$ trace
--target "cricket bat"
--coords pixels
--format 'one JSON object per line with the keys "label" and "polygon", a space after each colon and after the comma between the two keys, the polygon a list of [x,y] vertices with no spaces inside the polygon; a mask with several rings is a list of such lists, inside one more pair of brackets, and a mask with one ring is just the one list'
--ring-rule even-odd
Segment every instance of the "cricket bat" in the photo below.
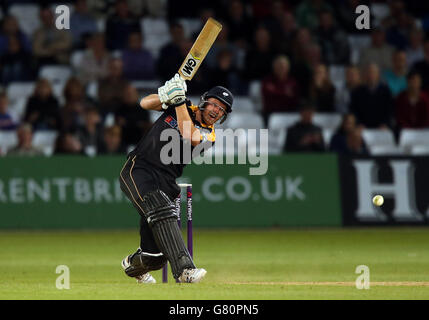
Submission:
{"label": "cricket bat", "polygon": [[185,59],[178,72],[184,80],[190,80],[193,78],[202,62],[205,57],[216,39],[222,28],[222,25],[217,21],[215,19],[209,18],[204,26]]}

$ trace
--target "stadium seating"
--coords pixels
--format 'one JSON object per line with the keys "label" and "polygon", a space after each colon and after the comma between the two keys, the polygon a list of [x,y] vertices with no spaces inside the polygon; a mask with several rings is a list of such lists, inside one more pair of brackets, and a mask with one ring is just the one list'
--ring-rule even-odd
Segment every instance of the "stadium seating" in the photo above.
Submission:
{"label": "stadium seating", "polygon": [[13,4],[9,9],[9,13],[17,18],[19,22],[20,29],[30,37],[33,35],[34,31],[38,29],[40,25],[39,14],[39,6],[36,4]]}
{"label": "stadium seating", "polygon": [[406,153],[410,153],[412,148],[416,146],[425,146],[429,145],[429,129],[403,129],[400,134],[399,142],[399,146],[403,148],[404,149]]}
{"label": "stadium seating", "polygon": [[299,121],[300,117],[299,113],[274,113],[270,115],[268,120],[269,138],[269,146],[268,146],[270,154],[279,154],[283,149],[286,139],[287,129],[298,121]]}
{"label": "stadium seating", "polygon": [[85,50],[77,50],[73,52],[70,59],[71,65],[74,69],[75,69],[80,66],[83,56],[85,52]]}
{"label": "stadium seating", "polygon": [[249,85],[249,96],[251,99],[253,101],[255,110],[258,111],[262,110],[262,96],[261,85],[261,81],[255,80],[256,81],[252,81]]}
{"label": "stadium seating", "polygon": [[17,145],[18,141],[16,134],[14,131],[0,131],[0,154],[6,154],[8,150]]}
{"label": "stadium seating", "polygon": [[415,145],[417,146],[412,146],[410,151],[411,155],[422,156],[428,156],[429,154],[429,145]]}
{"label": "stadium seating", "polygon": [[368,147],[370,155],[379,156],[402,155],[404,150],[400,147],[392,145],[373,145]]}
{"label": "stadium seating", "polygon": [[331,139],[335,131],[334,129],[326,129],[326,128],[322,130],[322,133],[326,148],[328,150],[330,145]]}
{"label": "stadium seating", "polygon": [[333,130],[338,128],[340,125],[342,120],[342,116],[340,114],[326,113],[316,113],[313,118],[313,123],[318,126],[319,126],[323,129],[329,129]]}
{"label": "stadium seating", "polygon": [[193,35],[201,30],[201,20],[197,18],[182,18],[178,21],[182,24],[184,31],[185,37],[192,39]]}
{"label": "stadium seating", "polygon": [[39,72],[39,78],[44,78],[48,80],[53,84],[64,83],[70,78],[72,74],[72,70],[69,66],[53,65],[47,65],[43,67],[42,67],[40,71]]}
{"label": "stadium seating", "polygon": [[45,131],[37,131],[34,133],[33,140],[33,146],[42,150],[45,155],[48,156],[52,155],[54,150],[55,142],[56,139],[58,135],[58,132],[54,131],[47,130]]}
{"label": "stadium seating", "polygon": [[20,122],[25,113],[26,103],[27,105],[27,100],[26,96],[21,98],[17,98],[13,100],[10,100],[9,107],[9,111],[12,117],[16,122]]}
{"label": "stadium seating", "polygon": [[364,48],[368,47],[370,44],[371,40],[370,36],[364,35],[349,35],[348,38],[349,45],[351,50],[351,55],[350,59],[352,64],[357,64],[359,60],[360,51]]}
{"label": "stadium seating", "polygon": [[235,97],[234,99],[234,103],[233,108],[234,112],[256,112],[255,107],[250,98],[245,97],[241,96],[243,97]]}
{"label": "stadium seating", "polygon": [[86,93],[88,96],[89,97],[93,99],[98,99],[98,82],[96,81],[91,81],[87,86]]}
{"label": "stadium seating", "polygon": [[170,41],[169,27],[165,19],[157,18],[148,18],[150,17],[141,19],[141,25],[144,43],[143,44],[145,48],[151,52],[155,59],[158,57],[160,49],[166,44]]}
{"label": "stadium seating", "polygon": [[9,84],[7,88],[7,94],[10,101],[17,100],[15,99],[21,98],[25,98],[27,99],[33,92],[35,87],[35,83],[33,82],[14,82],[10,84]]}
{"label": "stadium seating", "polygon": [[369,146],[396,146],[394,137],[393,132],[389,130],[371,129],[364,129],[362,133],[364,139],[366,144]]}
{"label": "stadium seating", "polygon": [[223,126],[223,127],[228,128],[234,129],[239,128],[249,129],[250,128],[259,129],[264,127],[264,125],[263,120],[261,115],[257,113],[251,113],[245,112],[247,113],[239,112],[232,112],[228,117]]}
{"label": "stadium seating", "polygon": [[344,83],[345,81],[345,67],[341,65],[331,65],[329,68],[329,73],[330,79],[333,84],[338,91]]}

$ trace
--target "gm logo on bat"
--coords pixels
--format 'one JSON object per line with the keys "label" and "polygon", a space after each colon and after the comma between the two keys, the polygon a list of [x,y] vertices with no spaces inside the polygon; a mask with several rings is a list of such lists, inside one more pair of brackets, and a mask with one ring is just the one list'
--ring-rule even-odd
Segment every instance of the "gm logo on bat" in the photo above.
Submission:
{"label": "gm logo on bat", "polygon": [[184,65],[182,69],[182,73],[187,76],[191,76],[196,68],[200,62],[200,60],[194,57],[190,54],[189,54],[186,59],[186,63]]}

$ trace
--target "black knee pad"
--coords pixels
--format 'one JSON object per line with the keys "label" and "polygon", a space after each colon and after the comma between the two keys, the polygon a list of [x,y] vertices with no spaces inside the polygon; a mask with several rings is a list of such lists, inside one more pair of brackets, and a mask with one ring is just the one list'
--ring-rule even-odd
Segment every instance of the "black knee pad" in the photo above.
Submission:
{"label": "black knee pad", "polygon": [[177,219],[175,212],[175,205],[164,192],[160,190],[158,190],[151,192],[147,193],[142,199],[142,209],[147,221],[150,226],[159,221],[166,219],[173,218]]}
{"label": "black knee pad", "polygon": [[147,253],[142,252],[139,250],[129,258],[130,262],[130,266],[125,269],[125,273],[130,277],[134,277],[142,275],[150,271],[157,270],[161,269],[167,262],[167,260],[164,255],[154,255]]}

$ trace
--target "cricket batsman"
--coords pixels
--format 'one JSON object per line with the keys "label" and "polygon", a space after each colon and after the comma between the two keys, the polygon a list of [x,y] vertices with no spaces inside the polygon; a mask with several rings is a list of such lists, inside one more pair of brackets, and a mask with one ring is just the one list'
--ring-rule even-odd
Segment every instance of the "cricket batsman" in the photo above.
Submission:
{"label": "cricket batsman", "polygon": [[[141,99],[140,105],[143,109],[162,111],[161,115],[146,134],[139,142],[135,149],[127,155],[127,160],[120,173],[120,181],[121,189],[132,203],[140,215],[140,246],[136,252],[124,258],[122,266],[128,276],[136,278],[139,283],[156,283],[155,279],[150,275],[149,271],[161,269],[166,263],[170,262],[173,276],[180,282],[193,283],[199,282],[206,275],[206,270],[196,267],[186,247],[179,227],[177,223],[174,201],[181,191],[175,180],[181,176],[186,163],[164,163],[161,158],[161,150],[169,141],[161,141],[161,133],[166,129],[175,129],[180,137],[181,153],[185,150],[184,144],[191,143],[191,150],[201,143],[208,144],[208,148],[214,144],[215,140],[214,124],[219,120],[223,121],[232,110],[233,96],[229,90],[220,86],[216,86],[202,95],[198,106],[194,106],[186,97],[187,86],[185,80],[177,74],[158,89],[158,94],[152,94]],[[180,156],[181,162],[184,157]]]}

